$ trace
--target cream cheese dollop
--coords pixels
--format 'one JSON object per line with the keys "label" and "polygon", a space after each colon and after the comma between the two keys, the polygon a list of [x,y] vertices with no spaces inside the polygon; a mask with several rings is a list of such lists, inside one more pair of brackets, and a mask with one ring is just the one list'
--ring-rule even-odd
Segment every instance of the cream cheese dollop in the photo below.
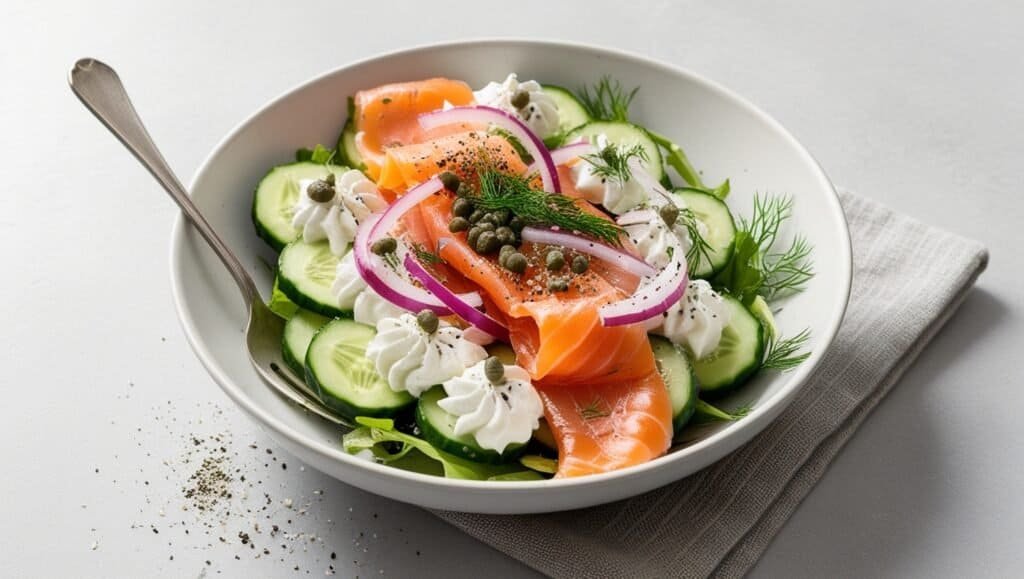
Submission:
{"label": "cream cheese dollop", "polygon": [[377,324],[377,333],[367,346],[366,355],[374,364],[379,374],[386,378],[393,391],[407,391],[416,398],[434,385],[441,384],[463,373],[467,367],[486,359],[487,353],[481,346],[464,339],[462,330],[443,321],[433,333],[427,333],[419,324],[415,315],[404,313],[399,316],[382,318]]}
{"label": "cream cheese dollop", "polygon": [[315,179],[304,179],[299,181],[300,196],[295,206],[292,225],[302,230],[303,242],[310,243],[327,239],[332,253],[339,256],[344,255],[355,236],[358,224],[372,213],[382,211],[387,205],[374,184],[358,170],[350,170],[336,177],[334,197],[322,203],[314,200],[308,195],[308,189]]}
{"label": "cream cheese dollop", "polygon": [[697,359],[704,358],[716,350],[720,342],[723,330],[730,322],[730,313],[727,305],[721,296],[711,288],[710,284],[704,280],[694,280],[689,283],[683,296],[677,304],[664,313],[661,325],[651,332],[666,337],[674,343],[687,346]]}
{"label": "cream cheese dollop", "polygon": [[385,318],[397,317],[408,311],[381,297],[376,291],[369,287],[359,274],[355,264],[354,252],[350,251],[339,261],[332,286],[332,291],[337,299],[337,303],[340,309],[352,311],[354,321],[375,327],[379,321]]}
{"label": "cream cheese dollop", "polygon": [[[538,82],[531,80],[520,82],[515,73],[510,73],[503,83],[491,82],[473,94],[477,104],[494,107],[515,115],[520,119],[538,136],[543,139],[558,133],[560,120],[557,104],[542,88]],[[513,104],[513,97],[519,92],[525,92],[530,98],[525,106],[518,108]]]}
{"label": "cream cheese dollop", "polygon": [[[570,167],[570,173],[576,189],[587,201],[601,205],[612,214],[619,215],[640,207],[648,203],[651,195],[636,178],[630,178],[625,180],[600,174],[595,165],[586,159],[582,159]],[[596,137],[593,142],[596,150],[602,150],[608,146],[608,138],[602,134]]]}
{"label": "cream cheese dollop", "polygon": [[510,445],[527,443],[539,425],[539,420],[543,415],[543,404],[526,371],[518,366],[505,365],[505,380],[499,384],[494,384],[486,377],[485,362],[481,361],[468,369],[461,375],[445,381],[442,386],[448,396],[438,401],[438,405],[447,412],[457,417],[454,429],[455,434],[459,436],[471,434],[482,448],[502,452]]}

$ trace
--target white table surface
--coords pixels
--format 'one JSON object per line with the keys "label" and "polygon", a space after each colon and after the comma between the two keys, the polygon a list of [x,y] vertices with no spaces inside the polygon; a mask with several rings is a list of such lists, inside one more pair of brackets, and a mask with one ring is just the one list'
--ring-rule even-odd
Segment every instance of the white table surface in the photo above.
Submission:
{"label": "white table surface", "polygon": [[[1024,92],[1022,4],[997,2],[776,2],[653,2],[645,9],[598,7],[596,2],[522,1],[470,9],[457,2],[310,3],[301,9],[260,2],[5,2],[0,9],[0,155],[3,169],[0,246],[8,249],[0,286],[0,349],[4,354],[0,432],[0,576],[322,576],[332,563],[341,576],[535,576],[533,572],[419,510],[345,486],[297,464],[239,415],[190,352],[172,309],[168,276],[168,236],[175,209],[149,176],[77,102],[65,85],[66,70],[78,56],[96,56],[116,65],[168,161],[186,179],[225,132],[268,99],[312,75],[369,55],[414,44],[471,36],[518,36],[577,40],[635,51],[693,69],[732,87],[772,113],[802,139],[836,182],[942,227],[985,241],[992,250],[991,266],[958,315],[861,429],[765,554],[752,576],[1006,576],[1019,572],[1024,521],[1024,430],[1020,348],[1024,337],[1022,265]],[[257,511],[220,520],[183,510],[182,487],[207,445],[190,450],[190,436],[230,431],[231,464],[261,481],[233,509]],[[240,543],[238,530],[248,531],[265,555]],[[276,520],[286,529],[272,540],[266,527]],[[269,511],[260,511],[264,490],[272,497]]]}

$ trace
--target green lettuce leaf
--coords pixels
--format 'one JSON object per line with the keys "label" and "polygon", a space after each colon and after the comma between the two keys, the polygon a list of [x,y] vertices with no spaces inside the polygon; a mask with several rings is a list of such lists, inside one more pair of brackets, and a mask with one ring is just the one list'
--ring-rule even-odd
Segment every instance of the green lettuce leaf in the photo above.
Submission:
{"label": "green lettuce leaf", "polygon": [[286,320],[290,319],[298,310],[299,306],[290,300],[279,288],[278,279],[275,277],[271,298],[267,305],[271,311]]}
{"label": "green lettuce leaf", "polygon": [[377,461],[399,468],[429,474],[441,474],[448,478],[475,480],[538,480],[544,478],[536,472],[523,470],[519,464],[492,465],[473,462],[439,450],[423,439],[395,430],[393,421],[389,419],[358,417],[354,420],[362,426],[342,436],[344,451],[354,454],[369,450]]}
{"label": "green lettuce leaf", "polygon": [[295,156],[297,162],[311,162],[321,164],[331,163],[334,159],[335,155],[335,150],[326,148],[318,143],[313,149],[303,148],[297,150]]}

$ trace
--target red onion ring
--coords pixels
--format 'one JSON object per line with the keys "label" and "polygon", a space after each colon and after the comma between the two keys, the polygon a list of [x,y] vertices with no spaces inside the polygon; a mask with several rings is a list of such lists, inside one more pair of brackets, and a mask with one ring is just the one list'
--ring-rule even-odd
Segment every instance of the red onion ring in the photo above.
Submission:
{"label": "red onion ring", "polygon": [[675,305],[684,295],[688,282],[687,266],[681,243],[676,239],[673,244],[673,259],[655,276],[641,282],[640,288],[631,296],[619,301],[601,306],[598,312],[604,326],[617,326],[643,322],[663,313]]}
{"label": "red onion ring", "polygon": [[461,299],[432,275],[412,256],[407,254],[404,261],[404,265],[411,275],[423,284],[423,286],[439,299],[455,314],[482,331],[500,340],[509,341],[508,329],[492,318]]}
{"label": "red onion ring", "polygon": [[[359,274],[367,284],[383,298],[399,307],[415,312],[428,309],[440,315],[449,315],[451,312],[443,302],[429,292],[408,282],[384,263],[381,258],[370,251],[370,246],[389,232],[403,215],[425,199],[441,190],[443,186],[438,178],[434,177],[410,190],[380,214],[371,215],[360,224],[353,245],[355,264]],[[475,292],[459,295],[460,300],[475,306],[482,305],[482,298]]]}
{"label": "red onion ring", "polygon": [[598,258],[615,265],[640,277],[650,277],[656,274],[657,270],[642,260],[630,254],[599,242],[568,233],[533,227],[525,227],[521,233],[522,240],[534,243],[540,243],[563,246]]}
{"label": "red onion ring", "polygon": [[459,123],[493,124],[507,131],[519,141],[538,165],[537,169],[545,191],[557,193],[561,192],[556,166],[542,141],[519,119],[514,115],[493,107],[479,105],[475,106],[456,107],[423,114],[418,117],[421,128],[429,130],[442,126]]}

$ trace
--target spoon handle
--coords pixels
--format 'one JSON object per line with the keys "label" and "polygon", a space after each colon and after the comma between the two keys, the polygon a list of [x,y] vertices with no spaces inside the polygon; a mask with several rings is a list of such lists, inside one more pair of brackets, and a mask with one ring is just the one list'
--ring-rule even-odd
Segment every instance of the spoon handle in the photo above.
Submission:
{"label": "spoon handle", "polygon": [[139,117],[116,71],[101,61],[90,58],[84,58],[77,61],[71,70],[68,79],[71,89],[82,102],[125,146],[150,172],[178,205],[186,217],[198,230],[229,271],[243,295],[247,306],[260,299],[255,284],[239,261],[213,229],[192,201],[185,189],[167,164]]}

